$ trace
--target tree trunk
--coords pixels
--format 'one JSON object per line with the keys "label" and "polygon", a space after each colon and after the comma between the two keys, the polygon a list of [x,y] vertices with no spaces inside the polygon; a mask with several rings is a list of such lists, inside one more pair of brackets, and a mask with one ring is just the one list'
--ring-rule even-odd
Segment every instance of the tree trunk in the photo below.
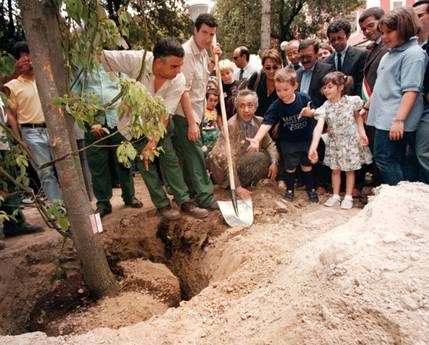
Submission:
{"label": "tree trunk", "polygon": [[[52,100],[60,95],[64,94],[65,84],[64,62],[61,47],[60,34],[57,19],[57,10],[51,0],[19,0],[26,36],[30,50],[36,78],[39,95],[42,105],[53,151],[54,157],[63,156],[72,150],[65,115],[61,107],[52,105]],[[80,169],[72,155],[55,163],[67,211],[67,215],[71,225],[71,235],[81,262],[84,280],[91,292],[97,296],[112,294],[118,291],[119,287],[108,265],[101,240],[98,236],[93,234],[90,220],[90,216],[93,212],[79,174]]]}
{"label": "tree trunk", "polygon": [[261,36],[260,49],[263,50],[268,49],[270,48],[271,30],[271,0],[260,0],[261,6]]}

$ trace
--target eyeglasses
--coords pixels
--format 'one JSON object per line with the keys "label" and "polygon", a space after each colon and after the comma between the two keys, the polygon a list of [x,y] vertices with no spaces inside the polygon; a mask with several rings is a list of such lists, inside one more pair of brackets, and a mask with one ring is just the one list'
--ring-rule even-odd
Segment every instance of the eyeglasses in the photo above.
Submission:
{"label": "eyeglasses", "polygon": [[280,66],[276,65],[271,65],[273,66],[269,65],[267,65],[263,67],[265,69],[263,70],[270,71],[271,69],[276,70],[280,68]]}

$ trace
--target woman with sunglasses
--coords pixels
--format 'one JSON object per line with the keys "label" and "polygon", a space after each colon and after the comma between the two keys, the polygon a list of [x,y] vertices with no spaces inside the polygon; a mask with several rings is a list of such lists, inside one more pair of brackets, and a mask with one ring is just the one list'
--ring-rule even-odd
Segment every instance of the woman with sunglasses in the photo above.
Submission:
{"label": "woman with sunglasses", "polygon": [[[255,91],[258,96],[258,107],[255,114],[263,117],[271,104],[278,98],[274,86],[274,75],[278,69],[282,68],[282,59],[278,50],[274,49],[264,50],[261,56],[261,60],[263,68],[260,72],[256,72],[249,78],[248,84],[248,88]],[[257,82],[259,78],[259,83]],[[260,76],[257,75],[260,73]]]}

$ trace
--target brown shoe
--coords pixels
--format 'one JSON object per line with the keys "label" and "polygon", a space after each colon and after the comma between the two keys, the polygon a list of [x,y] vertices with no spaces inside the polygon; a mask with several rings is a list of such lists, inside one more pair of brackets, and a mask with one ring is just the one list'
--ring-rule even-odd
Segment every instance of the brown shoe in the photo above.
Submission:
{"label": "brown shoe", "polygon": [[170,221],[178,220],[182,217],[181,216],[180,212],[176,209],[171,208],[171,206],[166,206],[168,207],[160,208],[158,210],[161,215],[161,216]]}
{"label": "brown shoe", "polygon": [[207,217],[209,213],[206,209],[200,208],[193,202],[189,201],[188,201],[181,204],[181,209],[183,212],[188,214],[195,218],[200,219]]}

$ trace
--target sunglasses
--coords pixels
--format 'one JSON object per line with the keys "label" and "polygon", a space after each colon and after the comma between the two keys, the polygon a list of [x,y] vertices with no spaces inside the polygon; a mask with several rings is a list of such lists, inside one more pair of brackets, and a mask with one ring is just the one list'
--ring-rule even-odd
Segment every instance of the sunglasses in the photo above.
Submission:
{"label": "sunglasses", "polygon": [[274,65],[270,66],[272,65],[268,65],[263,67],[265,69],[263,70],[270,71],[271,69],[276,70],[280,68],[278,65]]}

